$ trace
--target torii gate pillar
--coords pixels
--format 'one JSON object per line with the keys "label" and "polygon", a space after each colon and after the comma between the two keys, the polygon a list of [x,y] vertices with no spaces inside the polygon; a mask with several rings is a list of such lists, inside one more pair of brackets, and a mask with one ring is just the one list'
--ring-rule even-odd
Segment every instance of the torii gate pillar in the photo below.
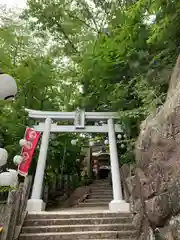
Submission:
{"label": "torii gate pillar", "polygon": [[125,212],[129,212],[129,204],[124,201],[123,199],[121,182],[120,173],[120,169],[118,155],[117,149],[116,138],[115,132],[113,119],[109,119],[108,122],[108,129],[109,139],[110,151],[111,169],[112,177],[113,195],[113,200],[110,202],[109,207],[110,211],[114,212],[118,212],[120,211]]}
{"label": "torii gate pillar", "polygon": [[51,128],[51,122],[52,122],[50,118],[47,118],[45,121],[45,128],[42,137],[41,145],[38,159],[34,181],[32,190],[31,199],[28,200],[27,209],[28,211],[33,212],[40,211],[44,211],[45,209],[45,204],[42,199],[42,195],[44,175],[46,164],[47,153],[48,149],[50,132]]}

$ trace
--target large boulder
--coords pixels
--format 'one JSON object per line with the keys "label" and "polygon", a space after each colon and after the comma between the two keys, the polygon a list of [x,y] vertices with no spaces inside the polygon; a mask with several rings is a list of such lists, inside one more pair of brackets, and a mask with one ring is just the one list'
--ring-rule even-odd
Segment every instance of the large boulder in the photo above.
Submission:
{"label": "large boulder", "polygon": [[[180,210],[180,56],[179,56],[171,78],[166,100],[164,104],[147,118],[141,125],[141,131],[136,143],[135,153],[136,157],[136,168],[134,176],[127,179],[127,183],[128,187],[132,183],[129,189],[131,195],[132,201],[142,207],[136,208],[135,215],[139,211],[143,208],[143,214],[150,224],[154,229],[159,226],[163,226],[172,216],[177,214]],[[141,205],[138,201],[138,198],[141,202]]]}
{"label": "large boulder", "polygon": [[66,208],[78,205],[79,203],[84,201],[88,196],[90,192],[90,187],[88,186],[80,186],[82,187],[78,187],[65,202],[62,206],[64,208]]}

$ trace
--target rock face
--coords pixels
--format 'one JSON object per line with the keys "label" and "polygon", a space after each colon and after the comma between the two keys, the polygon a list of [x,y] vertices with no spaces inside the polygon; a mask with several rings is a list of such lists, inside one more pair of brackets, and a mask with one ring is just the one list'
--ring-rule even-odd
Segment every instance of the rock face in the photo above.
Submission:
{"label": "rock face", "polygon": [[80,202],[84,200],[88,195],[90,191],[90,187],[88,186],[84,186],[77,188],[66,201],[66,202],[61,206],[65,208],[70,207],[76,205]]}
{"label": "rock face", "polygon": [[144,121],[141,126],[141,131],[136,144],[136,148],[135,152],[136,156],[136,168],[134,172],[134,176],[129,177],[127,180],[128,189],[130,194],[132,208],[135,214],[136,223],[142,222],[144,217],[148,223],[146,229],[148,225],[155,229],[164,225],[172,216],[177,214],[180,210],[180,56],[179,56],[171,78],[166,100],[163,106]]}

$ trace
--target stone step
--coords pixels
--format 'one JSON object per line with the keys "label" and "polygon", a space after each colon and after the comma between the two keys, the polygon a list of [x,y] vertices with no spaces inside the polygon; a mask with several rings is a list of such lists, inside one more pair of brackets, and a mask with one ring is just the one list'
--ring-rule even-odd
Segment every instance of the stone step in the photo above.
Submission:
{"label": "stone step", "polygon": [[100,187],[107,188],[112,188],[112,186],[110,184],[106,183],[100,183],[102,184],[98,183],[100,184],[92,184],[88,186],[91,187],[99,187],[102,188]]}
{"label": "stone step", "polygon": [[118,213],[107,211],[100,211],[102,210],[96,211],[90,211],[88,210],[84,212],[65,211],[51,212],[47,212],[33,213],[29,214],[27,218],[28,220],[45,219],[61,219],[84,218],[106,218],[104,217],[117,218],[119,217],[124,218],[131,218],[132,220],[132,214],[128,213]]}
{"label": "stone step", "polygon": [[103,199],[99,198],[100,199],[95,198],[96,199],[92,198],[88,198],[83,202],[88,203],[95,203],[104,202],[108,204],[109,204],[109,202],[113,199],[111,198],[107,198],[109,199],[105,198],[101,198]]}
{"label": "stone step", "polygon": [[109,184],[92,184],[88,186],[91,188],[98,188],[96,187],[100,188],[103,188],[112,189],[112,186]]}
{"label": "stone step", "polygon": [[106,189],[102,190],[97,188],[98,189],[91,189],[90,193],[88,194],[97,194],[108,195],[112,194],[111,195],[113,194],[112,190],[104,190]]}
{"label": "stone step", "polygon": [[98,202],[100,201],[94,203],[94,202],[87,203],[89,202],[84,202],[80,203],[74,207],[86,208],[93,207],[100,207],[107,206],[108,207],[109,206],[109,202]]}
{"label": "stone step", "polygon": [[109,217],[105,217],[103,218],[78,218],[60,219],[39,219],[35,220],[33,219],[29,220],[25,220],[24,224],[25,228],[27,226],[39,226],[64,225],[71,225],[86,224],[84,225],[91,224],[112,224],[116,223],[123,224],[129,223],[130,225],[132,222],[132,217],[115,217],[117,218]]}
{"label": "stone step", "polygon": [[90,186],[93,185],[106,185],[111,186],[110,181],[95,181],[91,183]]}
{"label": "stone step", "polygon": [[104,196],[109,195],[107,196],[111,195],[112,197],[113,193],[112,191],[99,191],[101,190],[98,191],[94,190],[96,191],[92,191],[88,194],[91,195],[100,195]]}
{"label": "stone step", "polygon": [[55,225],[47,226],[37,226],[23,227],[22,232],[23,233],[43,233],[54,232],[52,233],[59,232],[84,232],[93,231],[91,232],[98,231],[127,231],[134,230],[132,224],[101,224],[97,225],[94,224],[90,225],[59,225],[53,226]]}
{"label": "stone step", "polygon": [[92,198],[94,195],[97,199],[98,198],[100,197],[104,199],[105,198],[111,198],[111,200],[113,195],[111,194],[103,194],[105,195],[101,194],[91,193],[89,196],[88,194],[88,198]]}
{"label": "stone step", "polygon": [[107,192],[103,191],[103,192],[98,191],[94,191],[90,193],[89,196],[94,196],[98,195],[99,196],[105,197],[108,196],[106,197],[113,196],[113,193],[111,192]]}
{"label": "stone step", "polygon": [[113,199],[113,195],[111,194],[103,194],[105,195],[101,194],[93,194],[93,193],[89,195],[88,198],[89,199],[111,199],[112,200]]}
{"label": "stone step", "polygon": [[104,178],[106,179],[97,179],[93,181],[93,183],[102,182],[108,182],[109,180],[109,178]]}
{"label": "stone step", "polygon": [[120,217],[123,218],[127,218],[127,217],[132,219],[132,215],[129,213],[116,213],[108,211],[100,212],[90,212],[92,211],[86,212],[69,212],[63,213],[63,211],[61,212],[48,212],[34,213],[28,214],[27,220],[31,220],[46,219],[61,219],[84,218],[102,218],[107,217],[116,218]]}
{"label": "stone step", "polygon": [[90,193],[96,192],[100,192],[103,193],[101,192],[106,193],[112,193],[112,189],[107,189],[103,188],[105,189],[101,188],[90,188]]}
{"label": "stone step", "polygon": [[90,192],[95,193],[107,193],[105,194],[111,193],[112,195],[112,189],[103,189],[99,188],[95,188]]}
{"label": "stone step", "polygon": [[95,197],[93,196],[104,198],[112,198],[113,194],[111,193],[104,193],[106,192],[102,193],[97,193],[99,192],[95,193],[97,192],[93,192],[89,194],[88,198],[91,197]]}
{"label": "stone step", "polygon": [[52,233],[37,233],[21,234],[19,238],[19,240],[57,240],[61,239],[66,240],[74,240],[79,239],[77,240],[90,239],[120,239],[124,240],[129,239],[135,239],[136,233],[135,235],[135,231],[89,231],[87,232],[72,232]]}
{"label": "stone step", "polygon": [[105,178],[107,179],[98,179],[93,181],[93,183],[102,183],[109,182],[109,178]]}
{"label": "stone step", "polygon": [[100,192],[98,191],[103,192],[112,192],[112,189],[111,188],[107,188],[95,187],[90,187],[90,191],[93,192],[98,192],[96,191]]}

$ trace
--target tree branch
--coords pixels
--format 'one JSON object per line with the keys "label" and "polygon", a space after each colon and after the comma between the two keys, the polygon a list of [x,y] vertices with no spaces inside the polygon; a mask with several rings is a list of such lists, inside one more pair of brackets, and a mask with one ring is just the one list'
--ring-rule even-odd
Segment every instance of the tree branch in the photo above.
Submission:
{"label": "tree branch", "polygon": [[57,28],[58,26],[59,28],[63,34],[65,38],[69,43],[74,51],[79,54],[78,50],[77,49],[73,43],[70,39],[68,35],[66,33],[64,29],[61,24],[62,23],[60,23],[56,21]]}
{"label": "tree branch", "polygon": [[79,0],[86,10],[87,12],[91,17],[97,32],[99,31],[99,29],[95,19],[93,15],[87,6],[87,4],[81,0]]}
{"label": "tree branch", "polygon": [[17,60],[18,50],[20,44],[20,40],[18,37],[16,45],[14,46],[15,48],[13,56],[13,65],[15,68]]}
{"label": "tree branch", "polygon": [[86,26],[93,30],[93,31],[97,32],[97,30],[90,25],[85,21],[82,19],[81,19],[78,17],[74,15],[69,12],[66,13],[70,16],[68,17],[70,17],[74,19],[79,20],[81,22]]}

